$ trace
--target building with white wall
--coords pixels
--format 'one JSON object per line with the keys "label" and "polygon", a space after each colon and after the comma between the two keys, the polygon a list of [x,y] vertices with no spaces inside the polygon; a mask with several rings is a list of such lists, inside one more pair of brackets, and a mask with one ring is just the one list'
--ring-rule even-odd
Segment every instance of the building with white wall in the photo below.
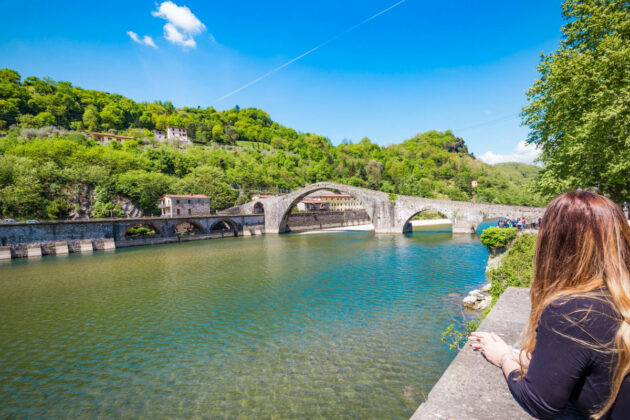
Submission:
{"label": "building with white wall", "polygon": [[167,126],[166,132],[158,130],[153,130],[155,140],[162,142],[169,140],[178,141],[184,143],[188,143],[192,142],[188,138],[186,128],[171,126]]}

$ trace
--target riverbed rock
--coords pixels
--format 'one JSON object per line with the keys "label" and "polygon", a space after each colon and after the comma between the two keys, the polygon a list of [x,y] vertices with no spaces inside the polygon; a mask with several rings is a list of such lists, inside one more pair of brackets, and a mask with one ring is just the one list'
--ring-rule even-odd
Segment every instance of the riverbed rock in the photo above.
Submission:
{"label": "riverbed rock", "polygon": [[476,289],[472,291],[463,299],[463,303],[465,307],[475,310],[482,310],[487,309],[490,305],[492,301],[492,297],[483,293],[480,289]]}
{"label": "riverbed rock", "polygon": [[480,290],[480,291],[485,293],[489,292],[490,288],[491,288],[491,284],[490,283],[486,283]]}
{"label": "riverbed rock", "polygon": [[477,300],[477,297],[472,295],[467,295],[463,300],[463,302],[464,306],[473,308],[472,307],[476,304]]}

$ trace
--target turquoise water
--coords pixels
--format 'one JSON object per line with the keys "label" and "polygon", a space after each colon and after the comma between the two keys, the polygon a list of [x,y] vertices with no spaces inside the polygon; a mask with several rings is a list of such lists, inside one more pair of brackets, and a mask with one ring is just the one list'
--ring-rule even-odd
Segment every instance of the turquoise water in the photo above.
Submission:
{"label": "turquoise water", "polygon": [[460,296],[483,283],[487,252],[475,237],[444,234],[376,235],[361,232],[307,235],[282,235],[202,241],[28,260],[14,260],[0,265],[0,417],[4,417],[238,418],[409,418],[455,355],[440,340],[443,327],[462,318]]}

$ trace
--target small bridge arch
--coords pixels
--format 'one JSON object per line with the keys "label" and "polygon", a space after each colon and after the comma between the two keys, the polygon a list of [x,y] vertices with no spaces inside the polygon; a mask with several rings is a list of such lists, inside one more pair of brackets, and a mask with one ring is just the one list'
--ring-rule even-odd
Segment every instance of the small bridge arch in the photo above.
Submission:
{"label": "small bridge arch", "polygon": [[[452,214],[445,214],[442,210],[435,208],[432,206],[426,206],[413,214],[407,219],[403,225],[402,233],[407,233],[412,231],[412,226],[411,222],[416,216],[424,212],[431,211],[435,212],[444,219],[448,219],[454,226],[454,218]],[[425,220],[431,220],[430,218]]]}
{"label": "small bridge arch", "polygon": [[256,202],[253,207],[253,213],[256,214],[264,214],[264,207],[263,203],[259,201],[260,202]]}
{"label": "small bridge arch", "polygon": [[213,222],[209,229],[208,228],[208,233],[216,233],[221,232],[222,234],[226,232],[232,232],[234,237],[238,236],[239,227],[237,223],[232,220],[228,218],[222,218]]}
{"label": "small bridge arch", "polygon": [[[183,230],[180,228],[185,227],[185,225],[189,225],[193,227],[193,232],[196,233],[205,233],[205,228],[198,222],[194,220],[182,220],[173,227],[171,235],[174,236],[182,232],[177,232]],[[190,229],[184,229],[183,231],[190,233]]]}
{"label": "small bridge arch", "polygon": [[119,240],[125,240],[130,237],[129,232],[132,228],[148,227],[152,228],[156,233],[158,235],[164,237],[165,235],[163,229],[156,224],[149,221],[143,221],[139,222],[135,222],[130,224],[131,225],[126,226],[124,231]]}

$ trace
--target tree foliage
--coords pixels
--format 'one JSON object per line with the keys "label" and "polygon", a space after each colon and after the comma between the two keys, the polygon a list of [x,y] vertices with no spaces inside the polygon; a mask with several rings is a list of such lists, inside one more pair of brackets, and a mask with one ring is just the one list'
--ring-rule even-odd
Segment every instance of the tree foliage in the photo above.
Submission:
{"label": "tree foliage", "polygon": [[522,113],[524,121],[531,129],[529,140],[542,148],[541,158],[546,167],[536,182],[538,190],[549,197],[570,188],[585,188],[594,187],[617,202],[630,200],[630,2],[626,0],[565,0],[562,8],[566,23],[562,30],[563,37],[559,47],[555,52],[543,56],[538,69],[540,77],[528,92],[529,103]]}
{"label": "tree foliage", "polygon": [[[319,181],[332,181],[379,190],[395,196],[399,194],[445,199],[524,205],[542,205],[544,201],[528,187],[540,168],[530,165],[494,166],[483,163],[470,154],[463,139],[450,132],[431,131],[419,134],[401,143],[383,147],[365,138],[356,143],[346,141],[336,147],[325,137],[310,133],[301,133],[274,122],[266,112],[253,108],[218,111],[213,108],[176,108],[169,102],[137,103],[120,95],[83,89],[64,82],[28,77],[22,81],[17,71],[5,69],[0,71],[0,117],[4,122],[4,137],[0,137],[0,216],[20,218],[63,216],[58,203],[46,211],[51,202],[64,199],[73,209],[87,189],[93,216],[120,215],[120,209],[111,202],[116,194],[128,197],[147,214],[158,214],[157,200],[164,193],[195,193],[211,196],[211,210],[220,210],[249,199],[251,192],[281,192]],[[156,142],[150,128],[164,129],[168,125],[185,126],[194,145],[181,149],[177,145]],[[88,137],[83,130],[106,130],[134,137],[122,144],[115,141],[105,147]],[[55,127],[40,127],[40,123],[51,124],[53,117]]]}

